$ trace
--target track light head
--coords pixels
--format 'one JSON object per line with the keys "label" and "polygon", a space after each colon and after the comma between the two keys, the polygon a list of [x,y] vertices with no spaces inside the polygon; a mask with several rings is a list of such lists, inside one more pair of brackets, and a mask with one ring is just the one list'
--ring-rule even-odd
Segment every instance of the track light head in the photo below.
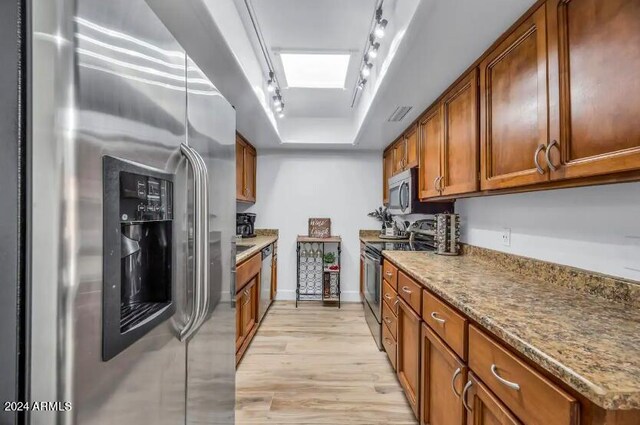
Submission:
{"label": "track light head", "polygon": [[380,43],[372,43],[368,51],[367,56],[370,59],[374,59],[376,58],[378,54],[378,50],[380,46]]}
{"label": "track light head", "polygon": [[359,90],[363,90],[365,85],[367,81],[366,79],[360,79],[359,84],[358,82],[357,89]]}
{"label": "track light head", "polygon": [[365,62],[363,67],[361,71],[361,75],[363,79],[365,79],[370,76],[372,65],[373,64]]}
{"label": "track light head", "polygon": [[386,19],[382,19],[377,21],[377,23],[374,30],[374,36],[379,39],[384,37],[385,33],[385,29],[387,25],[388,21]]}

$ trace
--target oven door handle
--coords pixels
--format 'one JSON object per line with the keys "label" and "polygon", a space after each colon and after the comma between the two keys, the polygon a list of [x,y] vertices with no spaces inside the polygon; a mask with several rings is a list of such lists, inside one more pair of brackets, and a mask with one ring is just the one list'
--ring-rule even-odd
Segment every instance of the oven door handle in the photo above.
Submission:
{"label": "oven door handle", "polygon": [[366,252],[364,253],[366,258],[374,262],[375,263],[380,263],[381,258],[376,258],[371,256]]}

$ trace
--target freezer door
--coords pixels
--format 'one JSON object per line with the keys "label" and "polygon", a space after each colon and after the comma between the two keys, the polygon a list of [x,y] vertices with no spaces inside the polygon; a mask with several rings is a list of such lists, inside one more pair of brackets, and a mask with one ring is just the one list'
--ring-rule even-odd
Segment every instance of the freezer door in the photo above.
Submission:
{"label": "freezer door", "polygon": [[[57,412],[31,412],[31,424],[76,424],[89,425],[134,424],[183,424],[185,419],[186,346],[176,336],[190,311],[181,289],[187,281],[186,256],[187,239],[186,165],[179,148],[186,136],[186,76],[184,51],[143,0],[30,0],[29,4],[31,21],[29,66],[32,73],[30,92],[30,206],[31,210],[29,259],[31,292],[31,317],[30,400],[71,402],[71,409]],[[109,361],[102,360],[103,255],[111,255],[103,250],[103,158],[106,154],[174,174],[173,262],[172,269],[177,312]]]}
{"label": "freezer door", "polygon": [[188,123],[188,145],[202,157],[208,173],[208,211],[207,216],[209,231],[208,239],[209,249],[207,285],[210,293],[205,320],[188,343],[187,382],[187,424],[233,424],[235,403],[235,311],[232,307],[230,293],[233,266],[236,258],[232,256],[232,243],[235,238],[235,111],[194,62],[188,59],[187,99]]}

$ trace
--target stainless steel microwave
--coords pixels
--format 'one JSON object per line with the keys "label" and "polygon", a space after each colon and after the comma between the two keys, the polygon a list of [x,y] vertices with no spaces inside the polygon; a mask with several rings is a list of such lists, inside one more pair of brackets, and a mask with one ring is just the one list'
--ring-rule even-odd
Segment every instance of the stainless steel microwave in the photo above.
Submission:
{"label": "stainless steel microwave", "polygon": [[395,175],[389,178],[388,183],[389,193],[388,212],[394,215],[403,215],[417,213],[425,213],[434,214],[448,212],[453,212],[453,202],[420,202],[418,194],[418,172],[417,168],[411,168]]}

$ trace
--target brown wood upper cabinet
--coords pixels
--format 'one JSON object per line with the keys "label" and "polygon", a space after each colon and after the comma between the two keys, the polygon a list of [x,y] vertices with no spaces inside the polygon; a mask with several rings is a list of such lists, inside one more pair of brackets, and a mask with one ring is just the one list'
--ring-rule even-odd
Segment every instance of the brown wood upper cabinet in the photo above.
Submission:
{"label": "brown wood upper cabinet", "polygon": [[442,154],[442,177],[439,183],[442,195],[454,195],[472,192],[478,190],[478,148],[479,140],[478,117],[478,85],[477,70],[474,69],[457,85],[445,95],[442,104],[444,127],[444,132]]}
{"label": "brown wood upper cabinet", "polygon": [[640,108],[640,17],[640,1],[631,0],[547,0],[547,8],[549,53],[550,133],[546,166],[550,170],[551,180],[591,176],[630,170],[640,169],[640,126],[637,121]]}
{"label": "brown wood upper cabinet", "polygon": [[426,113],[419,122],[418,129],[420,149],[420,174],[419,183],[420,199],[427,199],[435,197],[462,194],[476,191],[478,187],[478,145],[479,141],[478,118],[478,86],[477,71],[475,68],[458,84],[445,94],[443,100]]}
{"label": "brown wood upper cabinet", "polygon": [[520,186],[548,181],[549,176],[542,167],[544,152],[547,142],[548,122],[546,22],[545,7],[542,5],[489,53],[480,64],[481,116],[481,188],[485,190]]}
{"label": "brown wood upper cabinet", "polygon": [[405,149],[406,144],[404,138],[402,137],[397,141],[396,141],[393,148],[394,154],[394,165],[393,174],[403,171],[405,168],[404,166],[406,157],[405,154],[406,150]]}
{"label": "brown wood upper cabinet", "polygon": [[405,165],[404,169],[407,169],[419,166],[419,147],[418,140],[417,125],[413,125],[405,134],[404,137],[405,149],[404,147],[405,157]]}
{"label": "brown wood upper cabinet", "polygon": [[238,201],[251,202],[256,202],[256,149],[241,136],[237,133],[236,138],[236,198]]}
{"label": "brown wood upper cabinet", "polygon": [[443,133],[442,129],[441,108],[437,105],[426,113],[419,122],[418,126],[420,150],[419,181],[419,199],[426,199],[439,196],[441,195],[441,187],[438,182],[441,178],[441,157],[442,137]]}
{"label": "brown wood upper cabinet", "polygon": [[393,148],[389,148],[384,152],[383,157],[383,204],[388,204],[389,200],[389,193],[388,180],[394,173],[395,168],[394,163],[394,154],[395,152]]}

